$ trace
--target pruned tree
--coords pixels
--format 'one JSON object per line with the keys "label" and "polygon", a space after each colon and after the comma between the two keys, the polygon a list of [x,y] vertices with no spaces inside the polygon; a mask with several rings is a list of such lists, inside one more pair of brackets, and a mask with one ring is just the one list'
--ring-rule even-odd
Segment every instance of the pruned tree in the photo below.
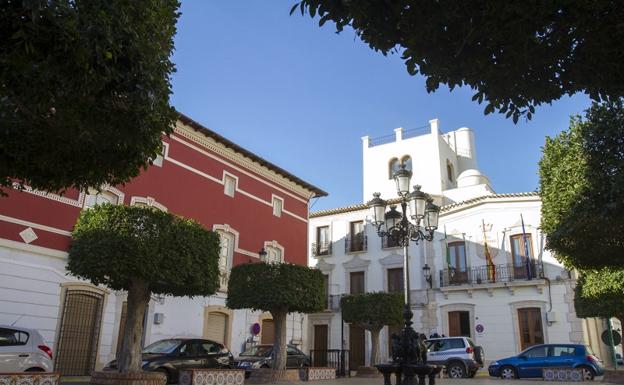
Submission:
{"label": "pruned tree", "polygon": [[82,211],[73,231],[67,268],[72,275],[89,281],[96,285],[104,285],[114,290],[126,290],[128,294],[128,310],[121,351],[117,363],[118,370],[123,373],[141,371],[141,340],[144,316],[152,293],[177,296],[207,296],[215,293],[219,284],[218,260],[219,256],[219,238],[217,234],[207,230],[194,221],[178,217],[169,213],[146,207],[103,204]]}
{"label": "pruned tree", "polygon": [[339,33],[347,27],[352,27],[363,42],[385,55],[395,52],[400,53],[410,75],[421,74],[426,78],[426,90],[432,93],[443,84],[452,89],[464,85],[476,91],[472,100],[486,103],[485,114],[497,111],[516,121],[523,115],[529,118],[535,111],[535,107],[578,92],[584,93],[597,101],[624,96],[624,30],[620,27],[624,16],[624,8],[618,0],[549,2],[471,1],[402,0],[392,1],[364,0],[302,0],[293,6],[291,13],[297,10],[319,18],[319,26],[331,20]]}
{"label": "pruned tree", "polygon": [[228,287],[227,307],[234,309],[249,309],[270,312],[274,321],[275,337],[273,352],[274,370],[279,371],[284,369],[286,365],[286,318],[288,313],[296,312],[303,313],[317,312],[324,308],[325,298],[323,275],[319,270],[299,265],[283,263],[274,264],[260,263],[249,263],[235,266],[231,271]]}
{"label": "pruned tree", "polygon": [[400,294],[377,292],[372,293],[356,294],[344,296],[341,300],[341,309],[344,322],[355,324],[371,332],[371,340],[372,344],[371,353],[371,366],[380,362],[379,351],[379,337],[381,329],[387,325],[401,325],[403,321],[403,298]]}
{"label": "pruned tree", "polygon": [[618,258],[624,245],[624,108],[622,99],[610,103],[595,104],[586,111],[584,119],[579,116],[572,118],[569,130],[553,138],[547,138],[539,168],[542,205],[541,227],[547,238],[547,247],[555,252],[558,259],[568,266],[580,269],[597,269],[610,266],[624,269],[624,258]]}
{"label": "pruned tree", "polygon": [[583,271],[577,282],[574,300],[575,310],[578,317],[585,318],[597,317],[608,318],[614,317],[619,319],[624,326],[624,269],[603,268],[603,269],[591,271]]}
{"label": "pruned tree", "polygon": [[0,1],[0,186],[27,185],[38,190],[61,191],[73,187],[80,189],[108,184],[114,185],[125,182],[138,175],[161,151],[161,135],[172,131],[177,115],[168,102],[171,91],[170,77],[175,68],[171,60],[179,4],[177,0],[151,0],[137,1],[115,0],[98,1],[74,0]]}

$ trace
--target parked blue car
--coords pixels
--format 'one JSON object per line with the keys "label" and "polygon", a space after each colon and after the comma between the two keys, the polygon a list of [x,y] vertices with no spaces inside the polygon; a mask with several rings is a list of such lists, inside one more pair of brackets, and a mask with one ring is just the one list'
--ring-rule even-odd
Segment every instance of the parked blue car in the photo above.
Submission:
{"label": "parked blue car", "polygon": [[583,370],[583,376],[585,380],[592,380],[596,376],[600,376],[604,374],[602,363],[599,358],[594,355],[590,348],[583,345],[573,344],[544,344],[533,346],[525,350],[516,356],[503,359],[492,362],[488,367],[489,375],[506,379],[529,378],[538,378],[542,377],[542,368],[566,367],[579,368]]}

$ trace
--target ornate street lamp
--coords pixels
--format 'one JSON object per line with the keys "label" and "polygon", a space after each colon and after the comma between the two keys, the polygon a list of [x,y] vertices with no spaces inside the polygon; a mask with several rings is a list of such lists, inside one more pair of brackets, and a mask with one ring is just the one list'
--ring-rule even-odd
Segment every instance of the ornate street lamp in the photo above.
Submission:
{"label": "ornate street lamp", "polygon": [[[393,336],[392,341],[392,353],[393,363],[377,365],[378,370],[384,374],[384,380],[387,385],[392,372],[404,377],[403,385],[413,385],[414,375],[419,375],[419,385],[424,385],[424,377],[429,374],[429,384],[433,385],[434,381],[433,373],[439,372],[441,367],[426,364],[426,347],[423,340],[412,328],[412,320],[413,314],[411,310],[408,248],[410,241],[417,244],[421,241],[431,241],[438,226],[439,208],[433,201],[430,196],[420,190],[420,186],[416,185],[411,193],[409,189],[412,173],[402,165],[393,175],[395,181],[400,202],[400,213],[395,205],[391,205],[389,211],[386,211],[387,202],[382,199],[379,193],[373,193],[374,198],[366,204],[370,207],[371,221],[380,237],[391,238],[403,247],[404,307],[403,313],[405,324],[399,337]],[[427,283],[432,286],[431,272],[429,266],[425,264],[423,271]]]}

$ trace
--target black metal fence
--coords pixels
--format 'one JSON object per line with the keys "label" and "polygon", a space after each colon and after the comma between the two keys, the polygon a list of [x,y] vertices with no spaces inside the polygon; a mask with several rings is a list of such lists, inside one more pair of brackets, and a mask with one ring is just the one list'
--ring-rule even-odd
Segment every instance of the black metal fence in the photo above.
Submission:
{"label": "black metal fence", "polygon": [[356,235],[354,236],[350,236],[345,238],[345,253],[356,252],[362,252],[367,250],[367,236],[363,235]]}
{"label": "black metal fence", "polygon": [[311,367],[328,367],[336,369],[336,376],[350,376],[349,357],[349,350],[330,349],[328,350],[310,350]]}
{"label": "black metal fence", "polygon": [[332,242],[330,241],[328,242],[312,243],[312,255],[315,256],[328,256],[332,254]]}
{"label": "black metal fence", "polygon": [[382,238],[381,236],[382,244],[382,249],[393,248],[402,246],[398,237],[390,236],[383,236]]}
{"label": "black metal fence", "polygon": [[542,277],[542,269],[541,265],[535,262],[520,265],[508,264],[472,267],[463,271],[455,268],[440,270],[440,287],[469,284],[479,284],[501,282],[509,282],[523,280],[537,279]]}

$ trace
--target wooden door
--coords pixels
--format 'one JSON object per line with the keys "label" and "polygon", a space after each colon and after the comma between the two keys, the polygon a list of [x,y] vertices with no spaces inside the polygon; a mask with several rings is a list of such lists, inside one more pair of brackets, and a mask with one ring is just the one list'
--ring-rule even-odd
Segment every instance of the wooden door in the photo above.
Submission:
{"label": "wooden door", "polygon": [[387,270],[387,284],[388,292],[393,293],[402,293],[404,289],[404,283],[403,268],[395,268]]}
{"label": "wooden door", "polygon": [[66,376],[88,376],[94,370],[97,354],[101,323],[103,303],[103,295],[94,292],[79,290],[66,290],[57,347],[55,366],[55,370]]}
{"label": "wooden door", "polygon": [[314,325],[314,349],[313,366],[318,366],[322,367],[327,366],[328,333],[328,325]]}
{"label": "wooden door", "polygon": [[349,329],[349,366],[351,370],[357,370],[357,368],[361,366],[365,366],[365,329],[355,325],[350,324]]}
{"label": "wooden door", "polygon": [[462,336],[471,337],[470,330],[471,332],[470,323],[469,311],[452,311],[448,313],[449,329],[449,336]]}
{"label": "wooden door", "polygon": [[266,319],[262,321],[261,330],[261,344],[273,344],[275,340],[275,336],[274,321],[271,319]]}
{"label": "wooden door", "polygon": [[365,276],[363,271],[359,271],[361,272],[351,272],[350,275],[350,294],[355,294],[364,293],[365,291]]}
{"label": "wooden door", "polygon": [[518,316],[521,351],[531,346],[544,343],[542,321],[540,308],[523,308],[518,310]]}
{"label": "wooden door", "polygon": [[206,320],[205,333],[205,338],[222,344],[226,344],[227,338],[227,333],[228,317],[226,314],[218,312],[209,312]]}

